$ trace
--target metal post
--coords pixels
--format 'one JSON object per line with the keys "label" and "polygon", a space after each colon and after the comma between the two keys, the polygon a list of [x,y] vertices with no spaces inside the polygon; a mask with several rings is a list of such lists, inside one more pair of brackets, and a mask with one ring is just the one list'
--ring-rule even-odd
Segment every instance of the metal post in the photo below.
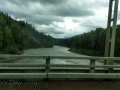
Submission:
{"label": "metal post", "polygon": [[[110,34],[111,24],[112,18],[111,20],[112,16],[112,12],[113,0],[110,0],[109,3],[109,7],[108,16],[107,29],[106,34],[106,38],[105,51],[105,57],[108,57],[109,56],[109,52],[110,42]],[[107,60],[105,64],[108,64],[108,62]]]}
{"label": "metal post", "polygon": [[[114,50],[115,42],[116,28],[117,16],[118,8],[118,4],[119,0],[110,0],[109,2],[109,6],[108,19],[107,28],[106,35],[106,39],[105,52],[105,57],[110,57],[108,56],[113,57],[114,55]],[[113,1],[115,1],[114,10],[114,14],[112,19],[112,13]],[[112,31],[111,30],[111,23],[113,20],[113,24]],[[106,64],[110,64],[110,62],[108,61],[106,61]]]}
{"label": "metal post", "polygon": [[[95,65],[95,60],[90,60],[90,65]],[[95,72],[95,68],[90,68],[90,71],[88,72],[93,73]]]}
{"label": "metal post", "polygon": [[111,44],[110,53],[110,57],[114,57],[114,50],[115,44],[116,30],[116,26],[117,20],[118,6],[119,0],[115,0],[114,10],[113,23],[112,31],[111,40]]}
{"label": "metal post", "polygon": [[[106,33],[106,37],[105,52],[105,57],[114,57],[114,52],[115,44],[116,30],[117,16],[118,10],[118,6],[119,0],[115,0],[111,0],[109,1],[109,5],[108,20],[107,29]],[[114,64],[113,63],[113,60],[109,61],[111,60],[107,60],[105,63],[105,64],[110,65]],[[113,18],[110,16],[112,16],[112,12],[113,2],[114,1],[114,9]],[[110,68],[109,67],[108,72],[113,72],[113,70],[114,69]],[[111,29],[111,23],[113,20],[113,25]]]}
{"label": "metal post", "polygon": [[46,59],[46,71],[44,72],[49,73],[49,66],[50,62],[50,58],[49,55]]}

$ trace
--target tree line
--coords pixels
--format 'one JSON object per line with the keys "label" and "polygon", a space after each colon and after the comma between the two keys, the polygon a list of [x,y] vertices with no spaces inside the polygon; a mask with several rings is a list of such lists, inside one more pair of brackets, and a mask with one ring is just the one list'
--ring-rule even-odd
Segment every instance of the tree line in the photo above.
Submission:
{"label": "tree line", "polygon": [[[92,30],[89,32],[81,34],[81,35],[70,38],[59,40],[56,39],[56,40],[55,44],[58,45],[59,45],[60,41],[61,43],[66,42],[62,45],[65,46],[72,48],[70,50],[70,51],[79,53],[84,54],[96,56],[104,56],[105,47],[106,33],[106,27],[105,29],[103,28],[97,28],[94,30]],[[119,53],[120,49],[120,25],[117,25],[116,34],[115,49],[115,56],[120,56],[120,51]]]}
{"label": "tree line", "polygon": [[48,47],[53,47],[54,43],[54,39],[52,37],[41,32],[39,32],[30,24],[26,22],[22,21],[17,21],[12,18],[7,14],[5,14],[2,12],[0,12],[0,53],[9,54],[21,54],[24,49],[33,48]]}

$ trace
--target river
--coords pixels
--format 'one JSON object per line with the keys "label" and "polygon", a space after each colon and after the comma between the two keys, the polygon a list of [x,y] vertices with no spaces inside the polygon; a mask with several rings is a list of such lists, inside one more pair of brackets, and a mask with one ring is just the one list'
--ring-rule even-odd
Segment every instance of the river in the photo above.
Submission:
{"label": "river", "polygon": [[[54,48],[44,48],[32,49],[24,50],[23,56],[24,55],[38,55],[53,56],[81,56],[82,57],[87,55],[85,55],[73,53],[69,51],[68,52],[69,48],[65,47],[57,46],[52,47]],[[77,60],[73,59],[75,60],[71,59],[73,60],[69,59],[71,60],[65,59],[52,59],[51,62],[51,64],[80,64],[85,65],[90,63],[89,60]],[[31,58],[33,59],[27,58],[25,58],[21,60],[17,60],[13,63],[36,63],[39,64],[37,63],[44,64],[45,63],[45,59],[35,59]],[[96,62],[96,64],[100,64],[100,62]]]}

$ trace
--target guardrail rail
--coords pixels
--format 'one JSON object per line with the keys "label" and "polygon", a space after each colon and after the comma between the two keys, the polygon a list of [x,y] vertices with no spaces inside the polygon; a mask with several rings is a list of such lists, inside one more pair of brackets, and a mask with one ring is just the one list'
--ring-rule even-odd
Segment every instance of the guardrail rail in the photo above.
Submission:
{"label": "guardrail rail", "polygon": [[[120,65],[95,65],[95,62],[101,60],[111,60],[120,61],[120,57],[82,57],[64,56],[47,56],[23,55],[0,55],[0,58],[22,58],[33,58],[45,59],[46,61],[46,63],[44,64],[34,64],[28,63],[24,64],[20,63],[0,63],[0,79],[33,79],[118,79],[116,80],[120,79]],[[77,60],[75,59],[83,60],[85,59],[90,60],[90,64],[88,65],[70,64],[50,64],[51,59],[72,59]]]}

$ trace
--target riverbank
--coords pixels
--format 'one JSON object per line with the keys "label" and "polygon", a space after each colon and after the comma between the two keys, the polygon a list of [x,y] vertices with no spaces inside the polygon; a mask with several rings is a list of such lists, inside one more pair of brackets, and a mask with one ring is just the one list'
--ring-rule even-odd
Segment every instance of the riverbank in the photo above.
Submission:
{"label": "riverbank", "polygon": [[71,48],[67,51],[73,52],[78,54],[82,54],[92,56],[102,56],[105,55],[101,52],[95,51],[96,50],[85,49],[75,48]]}

